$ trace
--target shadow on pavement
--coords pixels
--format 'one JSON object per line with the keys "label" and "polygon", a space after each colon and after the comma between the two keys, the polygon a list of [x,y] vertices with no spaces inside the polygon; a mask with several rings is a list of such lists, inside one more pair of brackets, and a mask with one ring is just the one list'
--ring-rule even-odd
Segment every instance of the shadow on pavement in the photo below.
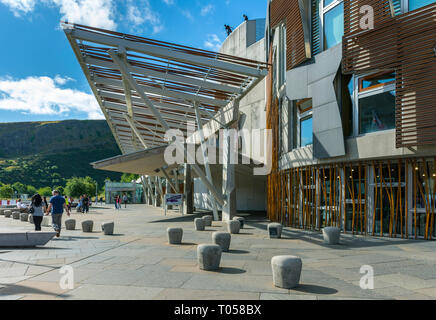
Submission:
{"label": "shadow on pavement", "polygon": [[330,294],[334,294],[338,292],[336,289],[332,288],[315,285],[307,284],[302,284],[295,288],[290,290],[290,292],[295,291],[308,293],[317,294],[323,294],[327,295]]}

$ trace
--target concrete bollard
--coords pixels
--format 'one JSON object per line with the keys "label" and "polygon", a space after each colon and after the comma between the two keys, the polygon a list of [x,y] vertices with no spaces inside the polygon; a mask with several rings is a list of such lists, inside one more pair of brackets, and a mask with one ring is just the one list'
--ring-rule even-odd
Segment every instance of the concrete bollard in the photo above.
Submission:
{"label": "concrete bollard", "polygon": [[201,270],[215,270],[219,269],[220,262],[222,251],[220,245],[210,244],[200,244],[197,248],[197,257],[198,265]]}
{"label": "concrete bollard", "polygon": [[75,230],[76,224],[76,220],[74,219],[66,219],[65,222],[65,226],[66,230]]}
{"label": "concrete bollard", "polygon": [[13,211],[12,214],[12,218],[15,220],[19,220],[20,218],[20,213],[21,215],[20,211]]}
{"label": "concrete bollard", "polygon": [[51,225],[51,217],[47,216],[44,216],[42,220],[41,225],[43,227],[50,227]]}
{"label": "concrete bollard", "polygon": [[0,209],[0,215],[4,215],[4,211],[7,209]]}
{"label": "concrete bollard", "polygon": [[93,221],[91,220],[86,220],[82,222],[82,230],[83,232],[92,233],[93,231]]}
{"label": "concrete bollard", "polygon": [[212,226],[213,217],[209,215],[205,215],[207,216],[203,216],[202,219],[204,220],[205,226]]}
{"label": "concrete bollard", "polygon": [[213,232],[212,235],[212,239],[213,243],[218,245],[220,246],[222,251],[226,253],[229,249],[231,241],[231,234],[227,232]]}
{"label": "concrete bollard", "polygon": [[34,224],[33,215],[31,214],[29,214],[29,219],[28,220],[30,224]]}
{"label": "concrete bollard", "polygon": [[230,234],[238,234],[240,230],[240,222],[237,220],[228,220],[230,221],[226,221],[227,229]]}
{"label": "concrete bollard", "polygon": [[272,238],[281,238],[282,229],[282,225],[278,223],[270,223],[267,228],[268,228],[269,237]]}
{"label": "concrete bollard", "polygon": [[195,230],[200,231],[204,231],[205,229],[205,221],[201,218],[195,218],[194,220]]}
{"label": "concrete bollard", "polygon": [[171,228],[170,226],[167,230],[168,240],[169,244],[182,244],[183,230],[182,228]]}
{"label": "concrete bollard", "polygon": [[104,233],[104,235],[113,235],[114,231],[114,222],[112,221],[110,222],[106,222],[102,223],[101,228],[102,226],[102,230]]}
{"label": "concrete bollard", "polygon": [[242,229],[244,228],[245,218],[237,216],[236,216],[232,219],[235,220],[236,220],[240,222],[240,228]]}
{"label": "concrete bollard", "polygon": [[27,222],[29,217],[29,214],[27,213],[21,213],[20,216],[20,220],[23,222]]}
{"label": "concrete bollard", "polygon": [[340,239],[340,229],[336,227],[326,227],[322,229],[324,242],[325,243],[332,245],[338,244]]}
{"label": "concrete bollard", "polygon": [[12,211],[10,210],[6,210],[5,209],[4,214],[6,218],[10,218],[12,214]]}
{"label": "concrete bollard", "polygon": [[289,289],[297,287],[299,284],[302,267],[302,262],[299,257],[287,255],[281,256],[275,256],[271,259],[271,263],[273,276],[273,282],[275,286],[280,288]]}

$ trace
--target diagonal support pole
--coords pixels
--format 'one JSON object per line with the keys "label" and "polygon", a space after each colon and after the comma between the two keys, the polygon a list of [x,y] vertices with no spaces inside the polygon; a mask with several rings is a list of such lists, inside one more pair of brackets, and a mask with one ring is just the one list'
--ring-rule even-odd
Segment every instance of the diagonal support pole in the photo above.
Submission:
{"label": "diagonal support pole", "polygon": [[[137,83],[133,77],[128,71],[128,61],[123,61],[113,49],[109,49],[108,53],[118,67],[123,77],[127,80],[130,85],[132,89],[134,89],[147,106],[149,107],[153,114],[161,125],[166,131],[170,130],[168,123],[163,119],[160,113]],[[202,170],[195,162],[195,156],[194,158],[188,150],[186,155],[188,163],[193,163],[192,167],[204,184],[209,190],[215,198],[218,203],[222,206],[225,204],[225,199],[223,195],[211,184]],[[185,155],[185,147],[177,141],[173,142],[178,151]]]}
{"label": "diagonal support pole", "polygon": [[175,185],[172,183],[171,179],[168,174],[165,168],[163,166],[161,169],[165,177],[170,185],[174,191],[175,192],[177,192],[176,189]]}

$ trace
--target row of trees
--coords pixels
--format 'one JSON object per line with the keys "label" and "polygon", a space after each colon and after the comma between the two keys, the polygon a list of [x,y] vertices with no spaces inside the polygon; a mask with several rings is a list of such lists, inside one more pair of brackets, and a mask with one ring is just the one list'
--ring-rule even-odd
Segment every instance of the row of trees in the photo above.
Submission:
{"label": "row of trees", "polygon": [[59,191],[63,195],[72,196],[70,197],[76,198],[84,194],[95,195],[97,184],[95,180],[88,176],[84,178],[76,177],[68,179],[65,186],[44,187],[37,189],[33,186],[29,185],[25,185],[19,182],[17,182],[11,185],[9,184],[2,184],[0,181],[0,199],[7,199],[14,198],[16,194],[19,196],[23,194],[26,194],[31,196],[38,193],[42,196],[52,196],[52,190],[55,189]]}

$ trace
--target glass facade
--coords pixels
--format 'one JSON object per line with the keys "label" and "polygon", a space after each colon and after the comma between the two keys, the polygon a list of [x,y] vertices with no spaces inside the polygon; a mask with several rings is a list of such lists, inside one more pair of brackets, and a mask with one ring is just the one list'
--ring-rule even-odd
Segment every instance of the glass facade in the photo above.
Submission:
{"label": "glass facade", "polygon": [[395,126],[395,90],[367,96],[359,99],[359,134],[363,134],[373,132],[384,130],[393,129]]}
{"label": "glass facade", "polygon": [[344,6],[342,2],[324,14],[324,50],[328,49],[334,46],[342,41],[342,37],[344,33]]}
{"label": "glass facade", "polygon": [[313,139],[312,122],[312,118],[310,115],[310,117],[300,120],[300,135],[301,147],[304,147],[313,143]]}
{"label": "glass facade", "polygon": [[436,0],[407,0],[409,1],[408,6],[409,4],[409,11],[414,10],[419,8],[436,2]]}

